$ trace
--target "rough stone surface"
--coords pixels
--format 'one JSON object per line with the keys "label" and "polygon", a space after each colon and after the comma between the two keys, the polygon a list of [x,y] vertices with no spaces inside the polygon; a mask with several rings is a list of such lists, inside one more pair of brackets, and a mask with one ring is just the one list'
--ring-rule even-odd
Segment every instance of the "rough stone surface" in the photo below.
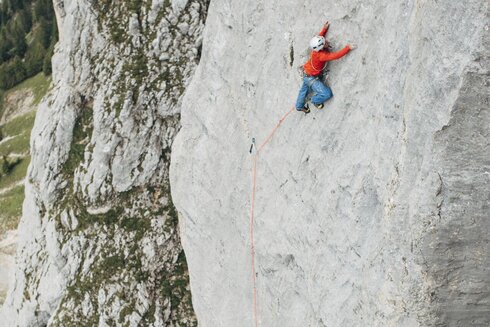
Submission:
{"label": "rough stone surface", "polygon": [[182,127],[172,147],[171,182],[173,199],[180,214],[183,243],[189,266],[193,303],[200,326],[254,326],[250,245],[250,214],[252,183],[252,157],[248,152],[252,137],[260,144],[293,104],[301,82],[296,69],[306,58],[308,41],[327,19],[332,22],[328,37],[337,50],[349,41],[358,43],[358,49],[339,61],[329,63],[329,82],[335,95],[322,110],[306,115],[294,112],[288,116],[258,157],[254,235],[259,326],[488,326],[490,322],[489,283],[489,171],[488,38],[488,2],[479,0],[460,2],[420,1],[275,1],[215,1],[211,2],[205,33],[202,60],[183,100]]}
{"label": "rough stone surface", "polygon": [[[459,95],[454,104],[448,124],[435,134],[434,152],[441,184],[438,194],[438,219],[431,224],[429,233],[424,236],[423,258],[422,263],[427,271],[427,281],[430,285],[430,301],[437,318],[437,326],[486,326],[490,324],[490,262],[489,245],[490,225],[488,221],[490,210],[490,110],[489,73],[482,71],[471,71],[464,75]],[[488,63],[488,56],[484,59]]]}
{"label": "rough stone surface", "polygon": [[8,326],[195,326],[197,322],[192,309],[185,256],[180,245],[176,213],[169,193],[168,170],[171,142],[179,127],[179,113],[182,94],[198,61],[202,29],[207,9],[207,1],[103,1],[55,1],[60,37],[53,59],[53,90],[39,107],[31,137],[32,160],[26,180],[23,214],[18,232],[19,239],[15,280],[2,309],[0,320]]}

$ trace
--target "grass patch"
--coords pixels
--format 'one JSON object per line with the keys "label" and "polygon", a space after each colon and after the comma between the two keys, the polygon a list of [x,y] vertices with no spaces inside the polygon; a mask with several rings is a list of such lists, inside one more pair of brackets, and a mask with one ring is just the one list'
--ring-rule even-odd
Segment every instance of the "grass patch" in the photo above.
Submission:
{"label": "grass patch", "polygon": [[32,90],[34,95],[34,99],[33,104],[35,105],[39,104],[42,99],[47,93],[51,84],[52,79],[51,76],[47,77],[41,72],[33,77],[28,79],[16,86],[8,90],[5,94],[6,95],[11,92],[28,89]]}
{"label": "grass patch", "polygon": [[78,202],[80,200],[76,200],[76,204],[72,199],[71,205],[76,208],[75,211],[76,212],[79,224],[77,228],[79,230],[83,230],[88,228],[98,223],[108,226],[108,227],[116,225],[123,213],[124,209],[120,207],[113,208],[104,214],[89,214],[83,204]]}
{"label": "grass patch", "polygon": [[105,258],[101,261],[99,266],[93,270],[94,275],[101,279],[106,280],[110,280],[112,276],[117,276],[119,272],[125,268],[126,262],[123,255],[116,254]]}
{"label": "grass patch", "polygon": [[25,186],[21,185],[14,188],[8,192],[0,195],[0,234],[2,234],[8,230],[16,229],[20,218],[22,213],[22,206],[24,198],[24,187]]}
{"label": "grass patch", "polygon": [[[30,161],[30,157],[26,157],[21,159],[20,163],[16,165],[8,175],[0,177],[0,189],[2,189],[10,186],[17,182],[21,181],[26,175],[27,169]],[[3,206],[1,206],[1,207],[3,211]]]}
{"label": "grass patch", "polygon": [[0,89],[0,119],[3,115],[4,111],[4,99],[5,91]]}
{"label": "grass patch", "polygon": [[9,154],[14,153],[21,154],[29,152],[30,133],[25,132],[19,135],[0,144],[0,158],[4,155],[8,156]]}
{"label": "grass patch", "polygon": [[92,107],[85,106],[80,110],[82,110],[75,122],[70,150],[68,158],[65,163],[62,170],[68,176],[73,176],[74,171],[80,164],[84,158],[84,154],[86,146],[90,140],[92,134],[93,126],[93,116]]}
{"label": "grass patch", "polygon": [[35,110],[15,118],[5,124],[0,126],[2,130],[3,137],[18,135],[28,130],[29,134],[33,127],[36,114]]}

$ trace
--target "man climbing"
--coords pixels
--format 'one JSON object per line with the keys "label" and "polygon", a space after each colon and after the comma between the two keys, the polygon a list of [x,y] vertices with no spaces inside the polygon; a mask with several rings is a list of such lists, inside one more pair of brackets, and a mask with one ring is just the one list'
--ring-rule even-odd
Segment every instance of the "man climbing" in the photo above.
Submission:
{"label": "man climbing", "polygon": [[311,39],[310,43],[310,47],[312,50],[309,60],[303,67],[304,72],[303,83],[299,92],[296,104],[296,110],[306,113],[311,112],[306,102],[306,98],[310,90],[314,91],[314,95],[311,99],[311,102],[319,109],[323,109],[324,103],[334,95],[328,86],[324,85],[320,78],[323,69],[327,61],[335,60],[340,58],[347,54],[351,50],[355,49],[355,45],[351,44],[347,45],[341,50],[337,52],[328,52],[329,43],[325,40],[325,36],[328,30],[330,24],[327,21],[318,35]]}

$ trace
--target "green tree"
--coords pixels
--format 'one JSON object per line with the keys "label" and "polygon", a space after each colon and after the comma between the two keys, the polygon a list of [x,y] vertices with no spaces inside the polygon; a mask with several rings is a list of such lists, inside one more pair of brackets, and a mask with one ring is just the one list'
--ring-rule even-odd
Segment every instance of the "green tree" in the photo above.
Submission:
{"label": "green tree", "polygon": [[52,0],[37,0],[34,4],[34,15],[37,20],[39,20],[42,18],[48,19],[49,20],[53,19],[54,10],[53,7]]}
{"label": "green tree", "polygon": [[46,49],[49,47],[52,33],[52,24],[47,20],[43,18],[39,22],[39,26],[37,27],[35,35],[34,40],[40,42],[44,47]]}
{"label": "green tree", "polygon": [[26,32],[27,33],[31,30],[32,26],[32,17],[31,10],[25,8],[19,12],[19,17],[18,19],[21,24]]}
{"label": "green tree", "polygon": [[48,74],[51,70],[51,58],[58,33],[56,24],[52,0],[0,0],[0,88],[4,89],[14,85],[26,78],[43,70]]}
{"label": "green tree", "polygon": [[5,63],[0,66],[0,89],[7,90],[26,78],[27,74],[24,66],[22,60],[18,57],[16,57],[10,61]]}
{"label": "green tree", "polygon": [[19,36],[17,39],[17,41],[10,43],[15,45],[9,52],[10,57],[18,56],[19,57],[24,57],[28,47],[27,43],[25,39],[25,36]]}
{"label": "green tree", "polygon": [[21,158],[18,158],[11,160],[8,159],[8,156],[4,155],[2,157],[2,161],[0,165],[0,173],[3,175],[7,175],[11,173],[12,171],[22,160]]}
{"label": "green tree", "polygon": [[10,59],[10,50],[12,49],[13,45],[11,41],[7,36],[6,30],[5,28],[1,30],[0,31],[0,64],[1,64],[9,59]]}
{"label": "green tree", "polygon": [[45,55],[43,65],[43,71],[46,76],[47,76],[51,75],[52,71],[52,57],[54,53],[54,49],[56,42],[57,41],[53,40]]}
{"label": "green tree", "polygon": [[7,37],[11,42],[14,46],[9,52],[10,52],[11,57],[16,56],[23,57],[27,49],[27,43],[25,38],[28,31],[26,31],[25,27],[22,23],[22,21],[17,18],[10,22],[7,27],[6,34]]}
{"label": "green tree", "polygon": [[43,45],[39,42],[34,42],[29,48],[26,54],[24,64],[27,77],[33,76],[40,72],[43,68],[45,53],[46,55],[46,50]]}
{"label": "green tree", "polygon": [[3,155],[2,157],[2,161],[0,167],[0,174],[3,175],[7,175],[9,172],[9,163],[8,159],[6,155]]}
{"label": "green tree", "polygon": [[8,14],[6,2],[2,2],[0,5],[0,27],[1,27],[5,26],[8,21],[10,17]]}

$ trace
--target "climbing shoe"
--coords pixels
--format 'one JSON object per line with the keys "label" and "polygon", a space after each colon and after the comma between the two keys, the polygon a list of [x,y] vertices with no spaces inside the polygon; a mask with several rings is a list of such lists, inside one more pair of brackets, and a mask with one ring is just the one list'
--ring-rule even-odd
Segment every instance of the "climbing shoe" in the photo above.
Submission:
{"label": "climbing shoe", "polygon": [[308,104],[305,104],[305,105],[302,110],[299,111],[306,113],[305,114],[311,113],[310,112],[310,108],[309,110]]}
{"label": "climbing shoe", "polygon": [[317,109],[323,109],[324,105],[325,104],[322,103],[318,104],[314,104]]}

